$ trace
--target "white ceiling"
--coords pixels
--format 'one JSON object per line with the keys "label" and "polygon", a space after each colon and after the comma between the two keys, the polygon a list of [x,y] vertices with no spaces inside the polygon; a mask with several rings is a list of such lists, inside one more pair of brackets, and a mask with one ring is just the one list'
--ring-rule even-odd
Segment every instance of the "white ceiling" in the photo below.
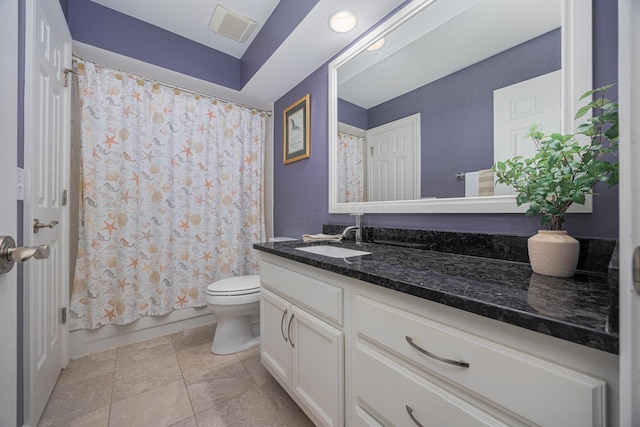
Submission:
{"label": "white ceiling", "polygon": [[[163,0],[91,0],[97,3],[156,26],[237,58],[240,58],[251,43],[279,2],[279,0],[191,0],[185,1]],[[210,20],[215,8],[218,3],[226,7],[231,11],[251,19],[257,22],[257,26],[247,41],[243,43],[236,42],[228,38],[212,32],[208,27]]]}
{"label": "white ceiling", "polygon": [[[281,97],[404,1],[402,0],[320,0],[315,6],[271,56],[240,92],[202,81],[189,83],[184,88],[202,91],[203,83],[216,89],[214,94],[230,100],[246,103],[263,109]],[[165,0],[91,0],[100,4],[236,57],[241,57],[280,0],[191,0],[187,1]],[[244,43],[236,42],[214,33],[208,27],[212,13],[218,3],[232,11],[256,20],[258,24],[251,37]],[[329,15],[333,12],[345,8],[355,11],[358,17],[358,23],[355,29],[349,33],[339,34],[330,30],[327,24]],[[73,43],[80,56],[88,60],[103,61],[107,58],[112,62],[103,65],[126,67],[125,59],[114,58],[113,54],[81,43]],[[156,72],[144,67],[146,71],[126,69],[133,73],[139,73],[147,77],[159,79],[163,78],[152,74]],[[177,84],[174,80],[167,83]]]}

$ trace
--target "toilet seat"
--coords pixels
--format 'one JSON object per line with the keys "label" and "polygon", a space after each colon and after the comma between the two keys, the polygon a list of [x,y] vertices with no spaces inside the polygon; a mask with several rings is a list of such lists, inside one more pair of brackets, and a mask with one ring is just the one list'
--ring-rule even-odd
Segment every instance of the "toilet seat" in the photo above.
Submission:
{"label": "toilet seat", "polygon": [[259,293],[261,288],[259,275],[249,275],[245,276],[240,276],[224,279],[211,283],[207,288],[206,295],[215,296],[238,296],[255,294]]}

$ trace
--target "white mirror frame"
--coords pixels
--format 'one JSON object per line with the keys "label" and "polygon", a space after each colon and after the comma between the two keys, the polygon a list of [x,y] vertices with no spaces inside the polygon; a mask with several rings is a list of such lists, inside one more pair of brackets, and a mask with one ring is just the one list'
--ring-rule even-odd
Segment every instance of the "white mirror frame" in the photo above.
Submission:
{"label": "white mirror frame", "polygon": [[[337,76],[339,67],[357,55],[372,43],[401,25],[436,0],[414,0],[392,17],[364,37],[329,64],[328,77],[328,105],[329,213],[524,213],[527,209],[525,205],[517,207],[514,196],[488,196],[396,201],[343,203],[337,203],[337,140],[338,106]],[[592,88],[592,10],[591,1],[577,0],[563,0],[561,13],[562,31],[562,93],[561,97],[562,109],[561,128],[564,133],[572,132],[574,128],[573,116],[578,109],[578,100],[581,95]],[[569,212],[576,213],[592,213],[592,196],[588,196],[584,205],[573,204]]]}

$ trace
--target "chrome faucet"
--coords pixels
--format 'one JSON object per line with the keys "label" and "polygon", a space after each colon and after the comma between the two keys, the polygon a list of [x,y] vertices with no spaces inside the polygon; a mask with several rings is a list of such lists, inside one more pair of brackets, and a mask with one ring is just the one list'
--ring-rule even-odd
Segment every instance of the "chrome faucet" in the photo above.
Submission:
{"label": "chrome faucet", "polygon": [[359,213],[357,214],[350,214],[351,216],[355,216],[356,222],[356,226],[349,226],[344,229],[342,233],[343,239],[348,233],[353,230],[355,231],[355,241],[356,245],[362,245],[362,219],[363,213]]}

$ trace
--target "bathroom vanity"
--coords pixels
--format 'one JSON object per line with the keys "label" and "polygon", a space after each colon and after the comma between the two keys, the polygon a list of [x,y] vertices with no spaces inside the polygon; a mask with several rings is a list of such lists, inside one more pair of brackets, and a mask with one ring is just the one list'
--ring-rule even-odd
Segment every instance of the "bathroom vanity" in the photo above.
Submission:
{"label": "bathroom vanity", "polygon": [[296,242],[254,244],[261,253],[261,316],[263,364],[318,426],[438,425],[467,426],[594,426],[617,425],[618,385],[617,334],[609,329],[610,294],[607,273],[580,270],[572,279],[557,279],[533,274],[527,263],[365,242],[361,247],[349,242],[327,244],[371,253],[367,255],[339,258],[302,251],[295,247],[326,244]]}

